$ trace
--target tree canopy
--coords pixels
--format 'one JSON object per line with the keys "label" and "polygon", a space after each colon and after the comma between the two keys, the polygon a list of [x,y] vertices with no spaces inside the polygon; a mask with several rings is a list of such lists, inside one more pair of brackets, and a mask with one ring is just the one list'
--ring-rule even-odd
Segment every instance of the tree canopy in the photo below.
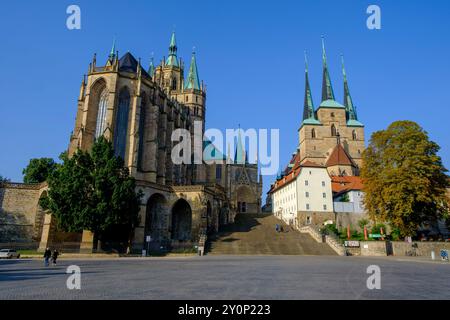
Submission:
{"label": "tree canopy", "polygon": [[88,230],[99,236],[110,228],[117,226],[125,226],[131,231],[138,222],[138,215],[140,203],[141,193],[135,191],[136,187],[134,178],[129,176],[129,170],[123,166],[123,160],[114,155],[112,144],[101,136],[93,145],[91,152],[86,152],[78,150],[70,159],[66,153],[61,154],[62,163],[48,178],[49,191],[47,197],[42,199],[41,204],[45,209],[49,209],[56,218],[59,227],[64,231],[77,232]]}
{"label": "tree canopy", "polygon": [[378,131],[372,134],[369,145],[363,154],[363,166],[361,172],[365,190],[364,203],[365,207],[372,219],[378,222],[390,222],[393,227],[398,229],[402,236],[411,236],[415,234],[419,226],[424,222],[436,221],[447,216],[448,212],[448,200],[446,196],[446,189],[448,181],[441,159],[437,154],[440,148],[435,142],[430,141],[427,133],[417,123],[410,121],[398,121],[393,123],[385,130]]}
{"label": "tree canopy", "polygon": [[24,183],[40,183],[46,181],[49,175],[56,169],[57,165],[53,159],[49,158],[35,158],[31,159],[27,167],[23,170],[24,178],[23,177]]}

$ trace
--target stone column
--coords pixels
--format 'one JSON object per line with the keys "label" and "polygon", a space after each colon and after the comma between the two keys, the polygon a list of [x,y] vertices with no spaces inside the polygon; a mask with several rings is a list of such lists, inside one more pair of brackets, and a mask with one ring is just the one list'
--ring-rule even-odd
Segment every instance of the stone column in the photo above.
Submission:
{"label": "stone column", "polygon": [[52,215],[50,214],[45,214],[44,221],[41,238],[38,249],[39,252],[43,252],[48,247],[50,247],[53,241],[54,231],[55,228],[54,223],[54,219]]}
{"label": "stone column", "polygon": [[138,150],[139,140],[139,115],[138,113],[140,109],[139,107],[141,103],[141,97],[137,95],[132,99],[131,111],[130,109],[131,115],[129,123],[130,123],[128,130],[128,154],[127,165],[129,168],[131,176],[135,176],[137,169]]}
{"label": "stone column", "polygon": [[93,232],[87,230],[83,230],[82,236],[82,240],[80,244],[80,253],[93,253],[94,251],[94,233],[91,233]]}
{"label": "stone column", "polygon": [[157,173],[157,183],[165,185],[166,156],[166,147],[165,143],[166,141],[167,119],[167,113],[161,113],[159,117],[158,138],[158,155],[157,168],[158,166]]}
{"label": "stone column", "polygon": [[168,117],[166,129],[166,143],[165,141],[166,149],[166,160],[165,167],[166,165],[165,172],[165,181],[166,185],[172,185],[173,181],[173,164],[171,158],[172,147],[171,136],[174,129],[174,122],[172,118]]}
{"label": "stone column", "polygon": [[140,251],[145,248],[146,243],[145,242],[145,236],[146,212],[146,208],[147,210],[146,204],[141,204],[139,213],[140,221],[139,226],[137,226],[134,230],[133,240],[132,243],[132,250],[141,252]]}

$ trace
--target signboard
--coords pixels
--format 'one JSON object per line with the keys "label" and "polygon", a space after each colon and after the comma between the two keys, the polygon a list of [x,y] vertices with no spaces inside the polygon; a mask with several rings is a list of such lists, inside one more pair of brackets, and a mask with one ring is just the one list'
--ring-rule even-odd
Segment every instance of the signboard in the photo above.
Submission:
{"label": "signboard", "polygon": [[149,236],[146,236],[146,242],[150,242],[151,240],[151,236],[147,235]]}
{"label": "signboard", "polygon": [[384,235],[378,234],[369,234],[369,238],[379,238],[384,237]]}
{"label": "signboard", "polygon": [[360,242],[358,241],[345,241],[344,244],[345,247],[360,247]]}

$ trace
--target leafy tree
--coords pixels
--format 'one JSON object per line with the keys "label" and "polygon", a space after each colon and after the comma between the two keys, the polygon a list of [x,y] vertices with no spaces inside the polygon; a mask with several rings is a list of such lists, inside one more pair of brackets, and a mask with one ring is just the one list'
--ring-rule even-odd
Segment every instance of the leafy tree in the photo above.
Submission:
{"label": "leafy tree", "polygon": [[360,219],[358,222],[359,227],[363,230],[365,226],[367,226],[369,224],[369,220],[362,218],[364,219]]}
{"label": "leafy tree", "polygon": [[10,179],[7,178],[2,176],[1,174],[0,177],[0,186],[3,182],[4,183],[10,182]]}
{"label": "leafy tree", "polygon": [[349,194],[347,193],[346,193],[343,195],[342,196],[339,201],[342,202],[350,202]]}
{"label": "leafy tree", "polygon": [[59,228],[65,231],[74,232],[80,232],[85,229],[94,233],[94,246],[98,239],[102,240],[102,235],[119,226],[125,227],[129,236],[137,223],[141,195],[141,191],[137,192],[134,178],[129,176],[129,170],[123,167],[123,159],[115,157],[112,144],[101,136],[94,144],[90,153],[78,150],[70,159],[66,153],[61,154],[62,163],[48,178],[49,189],[48,196],[41,201],[42,208],[49,209],[56,218]]}
{"label": "leafy tree", "polygon": [[413,236],[422,222],[427,221],[433,221],[444,217],[448,211],[448,205],[445,192],[448,184],[446,174],[447,170],[443,167],[441,159],[437,154],[440,146],[429,140],[427,133],[417,123],[410,121],[398,121],[393,123],[385,130],[379,131],[372,134],[368,148],[363,152],[363,166],[361,172],[365,190],[364,204],[372,220],[376,222],[389,222],[393,227],[398,229],[402,236]]}
{"label": "leafy tree", "polygon": [[52,158],[35,158],[31,159],[27,167],[23,170],[24,178],[24,183],[40,183],[46,181],[49,175],[57,168],[57,165]]}

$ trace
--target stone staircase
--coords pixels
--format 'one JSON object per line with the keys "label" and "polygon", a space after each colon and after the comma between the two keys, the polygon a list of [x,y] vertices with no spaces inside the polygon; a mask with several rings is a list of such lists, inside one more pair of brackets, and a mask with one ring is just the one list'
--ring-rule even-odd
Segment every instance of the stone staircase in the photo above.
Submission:
{"label": "stone staircase", "polygon": [[[246,214],[236,215],[235,223],[224,227],[220,232],[209,237],[206,249],[207,254],[214,255],[230,254],[233,255],[338,255],[325,243],[318,243],[311,235],[294,230],[283,222],[272,215],[254,214]],[[283,226],[284,232],[277,233],[274,228],[277,223]]]}

